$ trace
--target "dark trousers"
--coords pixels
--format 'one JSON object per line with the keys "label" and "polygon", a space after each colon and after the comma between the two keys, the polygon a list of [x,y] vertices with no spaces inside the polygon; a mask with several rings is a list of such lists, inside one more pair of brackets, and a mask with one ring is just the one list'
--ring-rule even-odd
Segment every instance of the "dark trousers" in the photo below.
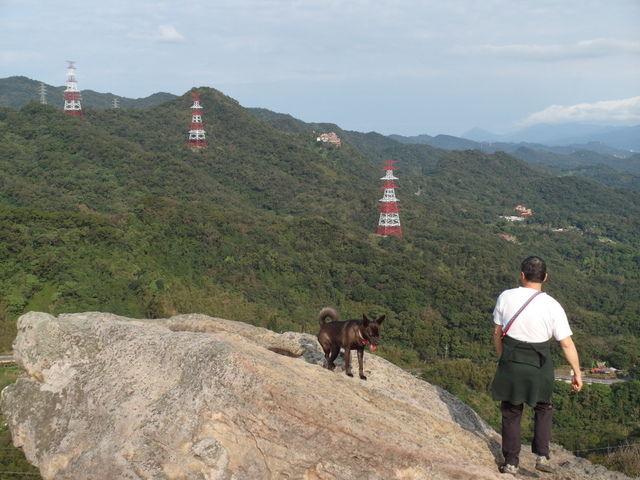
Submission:
{"label": "dark trousers", "polygon": [[[515,466],[519,466],[519,456],[521,448],[521,421],[524,404],[517,405],[513,405],[508,402],[502,401],[500,406],[502,414],[502,450],[506,463]],[[552,404],[545,402],[538,402],[534,408],[534,436],[532,444],[532,453],[549,458],[552,422]]]}

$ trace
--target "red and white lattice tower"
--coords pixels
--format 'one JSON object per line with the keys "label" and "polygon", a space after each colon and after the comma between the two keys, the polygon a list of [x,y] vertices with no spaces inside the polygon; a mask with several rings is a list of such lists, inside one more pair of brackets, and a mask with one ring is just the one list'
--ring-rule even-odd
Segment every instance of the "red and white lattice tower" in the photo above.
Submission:
{"label": "red and white lattice tower", "polygon": [[380,179],[385,181],[383,186],[384,192],[383,198],[380,201],[380,215],[377,232],[378,235],[387,236],[393,236],[402,237],[402,232],[399,215],[398,201],[395,195],[395,189],[398,188],[393,181],[399,179],[392,174],[396,169],[392,165],[397,161],[382,161],[387,166],[383,169],[387,174]]}
{"label": "red and white lattice tower", "polygon": [[195,149],[206,148],[207,144],[205,136],[205,132],[202,120],[200,101],[200,93],[192,93],[193,97],[192,114],[192,120],[190,125],[188,145],[190,148]]}
{"label": "red and white lattice tower", "polygon": [[81,97],[81,94],[77,87],[75,76],[75,61],[68,61],[67,87],[64,93],[64,111],[72,115],[82,118],[83,114],[80,101]]}

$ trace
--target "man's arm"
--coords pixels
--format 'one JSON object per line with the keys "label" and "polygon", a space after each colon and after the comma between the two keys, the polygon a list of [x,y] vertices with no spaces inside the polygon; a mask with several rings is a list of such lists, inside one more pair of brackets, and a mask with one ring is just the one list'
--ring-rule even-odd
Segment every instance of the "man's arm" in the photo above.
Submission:
{"label": "man's arm", "polygon": [[494,324],[493,340],[499,359],[502,355],[503,350],[502,333],[502,326],[497,324]]}
{"label": "man's arm", "polygon": [[572,378],[572,387],[573,391],[579,391],[583,388],[582,375],[580,368],[579,358],[577,350],[571,336],[569,336],[559,341],[559,342],[563,350],[564,355],[573,370],[574,374]]}

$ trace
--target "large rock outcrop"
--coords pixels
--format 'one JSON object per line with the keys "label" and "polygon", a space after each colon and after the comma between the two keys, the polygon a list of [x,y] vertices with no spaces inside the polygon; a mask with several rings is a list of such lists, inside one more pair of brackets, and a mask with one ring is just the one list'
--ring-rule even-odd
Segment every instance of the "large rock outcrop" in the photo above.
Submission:
{"label": "large rock outcrop", "polygon": [[[164,320],[135,320],[102,313],[51,315],[33,312],[20,318],[13,356],[28,374],[2,392],[2,407],[16,446],[22,447],[29,461],[40,468],[44,480],[175,479],[241,480],[284,479],[317,480],[412,480],[445,479],[471,480],[496,479],[500,437],[461,402],[443,390],[418,379],[378,357],[365,354],[366,381],[322,369],[323,357],[314,335],[292,333],[278,334],[242,323],[199,315],[183,315]],[[558,476],[529,471],[534,478],[564,479],[625,478],[620,476],[595,477],[604,473],[585,461],[579,461],[559,448],[554,459],[562,465]],[[534,464],[530,454],[524,454],[523,467]]]}

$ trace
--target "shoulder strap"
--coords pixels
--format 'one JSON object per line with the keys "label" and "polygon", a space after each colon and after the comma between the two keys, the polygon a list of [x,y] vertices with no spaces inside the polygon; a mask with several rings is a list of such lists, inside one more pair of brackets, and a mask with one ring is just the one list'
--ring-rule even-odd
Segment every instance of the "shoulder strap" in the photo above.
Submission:
{"label": "shoulder strap", "polygon": [[509,321],[503,330],[502,335],[500,336],[505,337],[508,331],[511,327],[513,323],[520,314],[529,304],[535,297],[544,292],[541,291],[537,291],[526,301]]}

